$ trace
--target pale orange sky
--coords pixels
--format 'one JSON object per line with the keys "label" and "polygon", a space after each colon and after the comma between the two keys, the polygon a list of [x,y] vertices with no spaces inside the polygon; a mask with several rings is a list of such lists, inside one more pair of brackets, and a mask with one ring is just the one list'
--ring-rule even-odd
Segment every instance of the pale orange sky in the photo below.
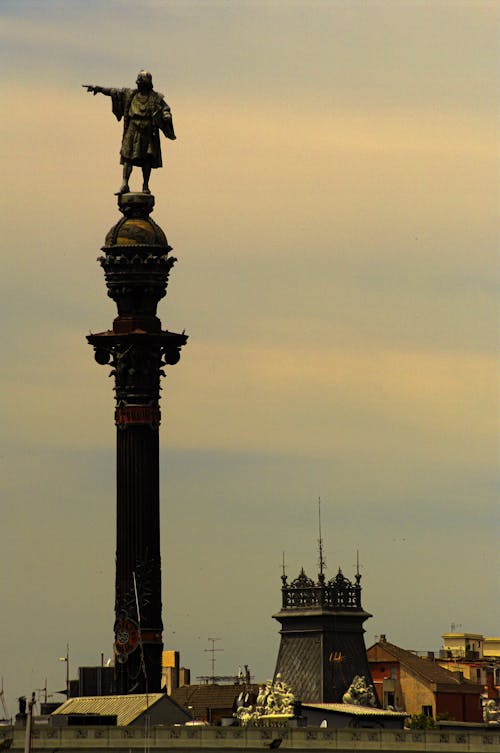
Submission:
{"label": "pale orange sky", "polygon": [[284,549],[292,578],[302,565],[311,576],[316,570],[316,503],[322,497],[326,556],[331,575],[340,564],[349,577],[359,548],[363,565],[364,607],[375,615],[367,624],[367,644],[380,632],[405,648],[435,649],[452,620],[475,632],[498,633],[498,614],[494,608],[498,413],[496,293],[496,40],[497,8],[494,2],[217,2],[83,3],[3,3],[0,11],[3,64],[0,68],[9,107],[2,121],[4,368],[2,372],[2,469],[4,541],[0,551],[2,613],[0,665],[12,714],[15,696],[48,682],[52,692],[65,683],[58,658],[70,641],[74,666],[92,663],[111,651],[114,541],[114,441],[112,384],[85,342],[85,333],[110,327],[114,314],[96,258],[107,231],[118,218],[114,195],[120,181],[119,150],[121,127],[112,116],[109,99],[87,95],[80,83],[132,86],[138,69],[147,66],[172,107],[178,140],[164,144],[164,170],[154,172],[155,220],[163,227],[178,258],[160,314],[165,327],[191,334],[179,365],[170,369],[163,393],[162,464],[162,530],[166,642],[196,674],[208,674],[207,636],[222,636],[217,670],[228,675],[247,662],[260,681],[273,674],[279,629],[270,616],[280,605],[279,566]]}

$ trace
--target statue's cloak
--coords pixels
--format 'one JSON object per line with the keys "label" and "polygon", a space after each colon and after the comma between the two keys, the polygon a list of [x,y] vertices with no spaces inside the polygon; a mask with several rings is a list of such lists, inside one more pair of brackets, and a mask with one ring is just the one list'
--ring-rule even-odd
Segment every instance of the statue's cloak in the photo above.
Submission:
{"label": "statue's cloak", "polygon": [[[162,159],[159,133],[160,129],[168,139],[175,139],[171,110],[165,101],[163,95],[152,90],[146,94],[142,94],[136,89],[111,89],[112,109],[113,113],[119,121],[123,118],[124,126],[122,144],[120,155],[122,164],[126,162],[141,166],[147,164],[154,168],[162,167]],[[136,95],[140,96],[140,101],[135,99]]]}

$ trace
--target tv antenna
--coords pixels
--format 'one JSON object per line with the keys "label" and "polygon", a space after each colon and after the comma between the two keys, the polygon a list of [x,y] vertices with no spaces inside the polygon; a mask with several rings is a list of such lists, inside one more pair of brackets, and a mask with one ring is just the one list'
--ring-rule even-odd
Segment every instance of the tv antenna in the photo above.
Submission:
{"label": "tv antenna", "polygon": [[222,640],[219,638],[208,638],[208,641],[212,644],[211,648],[204,649],[205,652],[211,653],[211,670],[212,668],[211,677],[212,683],[215,683],[215,663],[216,659],[215,654],[217,652],[225,651],[221,648],[215,648],[215,642]]}
{"label": "tv antenna", "polygon": [[356,581],[359,585],[359,583],[361,579],[361,574],[360,570],[364,567],[360,563],[359,554],[359,550],[356,550],[356,565],[355,563],[356,571]]}
{"label": "tv antenna", "polygon": [[324,569],[326,569],[326,563],[324,559],[323,552],[323,545],[321,523],[321,499],[322,498],[318,497],[318,512],[319,534],[318,544],[319,548],[319,574],[320,580],[324,580]]}
{"label": "tv antenna", "polygon": [[3,711],[4,717],[1,721],[10,721],[10,717],[9,716],[5,699],[3,681],[3,675],[1,679],[0,698],[0,703],[2,707]]}

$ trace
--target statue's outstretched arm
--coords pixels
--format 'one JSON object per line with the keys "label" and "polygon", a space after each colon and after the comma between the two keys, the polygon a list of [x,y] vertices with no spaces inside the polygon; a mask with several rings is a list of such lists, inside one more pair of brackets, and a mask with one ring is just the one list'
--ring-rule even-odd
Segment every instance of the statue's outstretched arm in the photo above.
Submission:
{"label": "statue's outstretched arm", "polygon": [[101,93],[107,96],[111,96],[111,88],[109,88],[93,85],[86,84],[82,84],[82,87],[87,89],[88,92],[92,92],[94,95],[94,97],[97,93]]}

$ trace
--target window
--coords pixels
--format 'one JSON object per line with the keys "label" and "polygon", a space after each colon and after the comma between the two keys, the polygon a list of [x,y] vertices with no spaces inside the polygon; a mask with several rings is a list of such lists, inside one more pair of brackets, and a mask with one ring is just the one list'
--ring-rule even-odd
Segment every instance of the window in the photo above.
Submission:
{"label": "window", "polygon": [[430,705],[423,705],[422,708],[422,714],[423,714],[428,717],[432,717],[433,716],[432,711],[432,706]]}
{"label": "window", "polygon": [[384,707],[386,708],[389,706],[395,707],[395,693],[393,692],[387,692],[385,695],[385,700]]}

